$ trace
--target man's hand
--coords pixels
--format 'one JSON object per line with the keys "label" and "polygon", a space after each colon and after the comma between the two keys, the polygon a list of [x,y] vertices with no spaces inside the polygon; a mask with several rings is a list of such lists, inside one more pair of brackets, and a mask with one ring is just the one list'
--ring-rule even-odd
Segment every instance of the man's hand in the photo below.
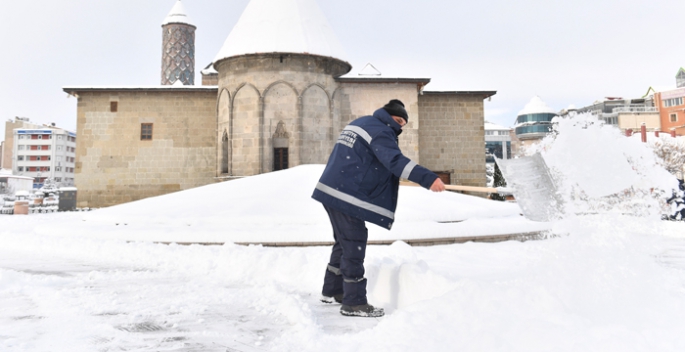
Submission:
{"label": "man's hand", "polygon": [[439,178],[437,178],[432,185],[431,184],[430,190],[434,192],[441,192],[445,190],[445,186],[441,179]]}

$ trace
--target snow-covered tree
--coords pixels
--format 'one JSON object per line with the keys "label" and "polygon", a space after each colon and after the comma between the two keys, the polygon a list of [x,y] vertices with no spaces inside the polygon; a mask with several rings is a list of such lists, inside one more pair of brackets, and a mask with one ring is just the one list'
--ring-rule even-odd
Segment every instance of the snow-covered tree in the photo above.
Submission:
{"label": "snow-covered tree", "polygon": [[662,138],[656,138],[649,141],[649,145],[653,148],[654,152],[658,156],[660,165],[672,174],[676,175],[679,179],[683,179],[683,167],[685,164],[685,138],[674,138],[669,136]]}

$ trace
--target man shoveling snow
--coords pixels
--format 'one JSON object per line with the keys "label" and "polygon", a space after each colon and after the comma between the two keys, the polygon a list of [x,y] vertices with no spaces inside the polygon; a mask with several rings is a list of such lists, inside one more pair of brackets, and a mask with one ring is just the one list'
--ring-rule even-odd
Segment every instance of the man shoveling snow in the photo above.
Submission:
{"label": "man shoveling snow", "polygon": [[366,294],[366,280],[364,276],[364,263],[368,234],[365,222],[370,222],[389,230],[394,220],[400,178],[405,178],[435,192],[445,191],[445,186],[436,174],[405,157],[398,146],[398,137],[408,121],[408,115],[401,100],[392,100],[382,108],[376,110],[372,116],[364,116],[353,121],[343,129],[340,135],[312,197],[323,204],[329,216],[333,229],[335,242],[325,275],[321,301],[328,303],[342,303],[341,314],[348,316],[381,317],[385,310],[368,304]]}

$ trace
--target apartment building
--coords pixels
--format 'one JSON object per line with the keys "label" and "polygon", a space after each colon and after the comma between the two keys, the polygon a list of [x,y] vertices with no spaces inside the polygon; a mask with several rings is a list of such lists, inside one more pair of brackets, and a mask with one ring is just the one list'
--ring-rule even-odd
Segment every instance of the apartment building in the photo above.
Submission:
{"label": "apartment building", "polygon": [[40,187],[48,177],[65,186],[74,185],[74,179],[76,148],[76,134],[67,130],[48,128],[39,129],[13,129],[13,144],[13,174],[34,177],[34,187]]}

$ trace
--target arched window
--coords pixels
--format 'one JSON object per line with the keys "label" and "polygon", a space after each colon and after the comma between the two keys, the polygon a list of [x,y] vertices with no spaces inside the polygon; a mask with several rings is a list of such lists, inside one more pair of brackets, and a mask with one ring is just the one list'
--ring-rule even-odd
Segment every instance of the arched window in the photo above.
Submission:
{"label": "arched window", "polygon": [[228,135],[226,131],[225,130],[222,137],[221,150],[221,173],[223,174],[227,174],[228,172],[229,166],[228,168],[229,160],[229,140]]}

